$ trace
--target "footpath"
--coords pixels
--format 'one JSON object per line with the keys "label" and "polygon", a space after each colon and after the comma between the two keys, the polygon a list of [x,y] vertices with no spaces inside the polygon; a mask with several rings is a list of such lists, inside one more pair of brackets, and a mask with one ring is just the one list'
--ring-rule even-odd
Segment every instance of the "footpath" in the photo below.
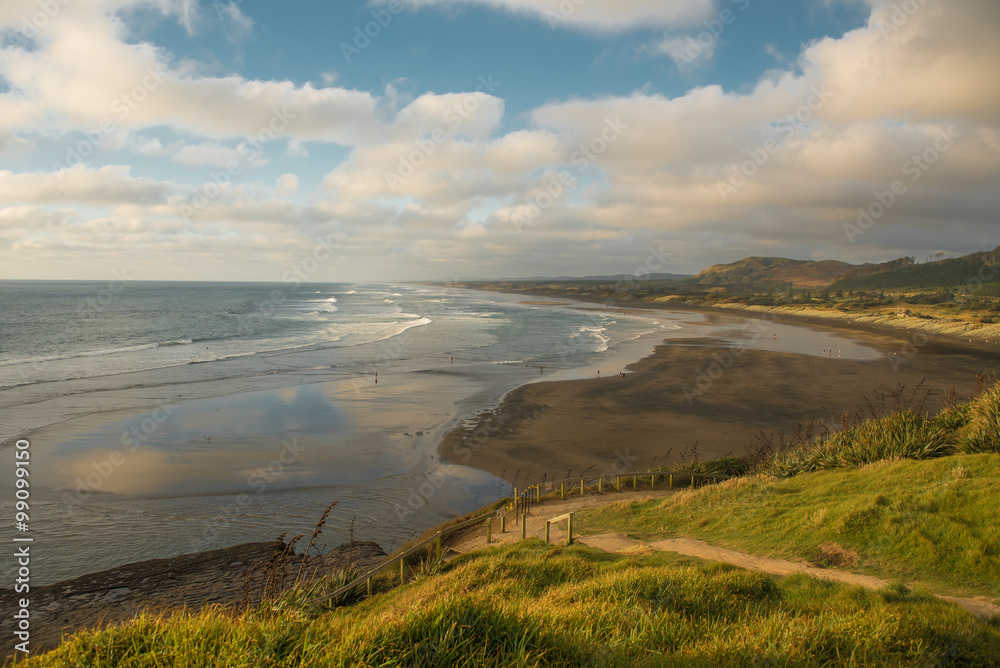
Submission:
{"label": "footpath", "polygon": [[[873,589],[883,589],[892,583],[888,580],[831,568],[821,568],[809,564],[761,556],[714,546],[703,541],[682,536],[644,542],[616,533],[580,535],[574,529],[573,542],[611,553],[639,555],[662,551],[730,564],[738,567],[779,576],[802,573],[812,577]],[[678,490],[632,491],[615,492],[602,495],[593,494],[562,499],[546,499],[534,507],[526,522],[523,536],[544,540],[546,521],[567,513],[631,501],[641,501],[669,496]],[[487,547],[485,526],[480,525],[449,544],[446,560]],[[934,594],[937,598],[959,605],[975,616],[987,619],[1000,614],[1000,607],[986,597],[963,598]],[[489,546],[503,545],[522,540],[522,528],[512,515],[507,517],[506,532],[501,533],[499,519],[493,519]],[[566,520],[550,526],[550,543],[555,544],[566,544]]]}

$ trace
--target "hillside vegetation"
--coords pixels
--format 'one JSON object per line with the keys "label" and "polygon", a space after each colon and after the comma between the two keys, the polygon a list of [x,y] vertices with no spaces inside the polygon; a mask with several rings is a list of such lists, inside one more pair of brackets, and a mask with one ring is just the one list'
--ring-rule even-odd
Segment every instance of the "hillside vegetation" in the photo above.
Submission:
{"label": "hillside vegetation", "polygon": [[985,296],[1000,297],[1000,267],[995,266],[1000,260],[1000,247],[992,251],[971,254],[966,256],[921,264],[909,263],[893,266],[879,266],[865,270],[855,271],[836,280],[829,286],[829,290],[856,291],[895,290],[908,291],[925,290],[965,292],[972,291]]}
{"label": "hillside vegetation", "polygon": [[214,609],[197,614],[181,613],[165,618],[146,615],[120,628],[82,633],[53,652],[24,664],[34,666],[392,666],[661,666],[996,665],[1000,652],[998,626],[977,621],[959,608],[899,587],[876,592],[794,576],[784,579],[666,554],[632,557],[608,554],[582,547],[554,548],[532,539],[509,547],[488,549],[457,559],[437,573],[345,608],[327,611],[281,602],[238,613]]}

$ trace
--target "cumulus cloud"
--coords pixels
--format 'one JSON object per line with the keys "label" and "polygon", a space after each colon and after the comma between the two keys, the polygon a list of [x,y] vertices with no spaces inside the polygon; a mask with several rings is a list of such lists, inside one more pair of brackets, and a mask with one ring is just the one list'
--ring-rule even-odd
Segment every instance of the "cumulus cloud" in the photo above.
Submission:
{"label": "cumulus cloud", "polygon": [[297,176],[293,174],[283,174],[278,178],[275,190],[275,194],[280,197],[284,197],[288,195],[294,194],[298,191],[299,185],[299,181]]}
{"label": "cumulus cloud", "polygon": [[[531,16],[548,22],[550,26],[603,31],[616,31],[642,26],[691,26],[711,15],[715,0],[617,0],[613,2],[600,2],[584,0],[403,0],[403,5],[415,8],[440,7],[486,6]],[[385,5],[390,0],[377,0],[372,4]]]}
{"label": "cumulus cloud", "polygon": [[129,202],[140,204],[149,204],[161,202],[178,189],[177,185],[148,178],[132,177],[130,166],[110,165],[95,169],[80,165],[50,173],[15,173],[8,171],[0,171],[0,203],[34,203],[38,204],[66,202],[99,205],[113,205]]}
{"label": "cumulus cloud", "polygon": [[[314,88],[310,83],[298,86],[288,81],[252,81],[237,76],[209,77],[173,67],[168,54],[149,43],[129,43],[124,40],[127,30],[121,20],[106,14],[127,4],[124,0],[80,0],[60,6],[36,33],[37,49],[9,48],[0,51],[0,75],[9,82],[11,90],[0,95],[0,132],[27,126],[50,130],[92,129],[104,124],[124,131],[166,125],[214,138],[281,135],[290,137],[325,140],[349,145],[376,132],[373,97],[369,93],[338,88]],[[193,16],[194,4],[160,2],[186,20]],[[20,17],[7,10],[2,20],[15,27]]]}
{"label": "cumulus cloud", "polygon": [[[996,211],[1000,209],[1000,72],[1000,6],[988,0],[957,3],[874,0],[867,26],[805,46],[793,67],[767,74],[751,88],[737,93],[709,84],[676,96],[645,93],[549,101],[514,119],[507,116],[503,88],[491,92],[371,93],[333,87],[333,76],[320,88],[288,82],[202,76],[151,44],[126,42],[121,24],[96,10],[124,6],[125,2],[83,0],[64,7],[36,38],[38,48],[0,50],[0,74],[13,85],[0,99],[0,143],[92,129],[105,119],[115,125],[119,144],[147,158],[168,156],[185,166],[222,168],[257,144],[259,165],[269,156],[281,166],[256,181],[251,173],[228,176],[228,183],[179,184],[137,176],[128,166],[77,166],[48,173],[0,171],[0,236],[56,257],[58,247],[122,249],[120,237],[189,254],[197,251],[177,238],[206,240],[197,253],[230,243],[228,256],[277,258],[319,233],[336,236],[346,270],[380,257],[399,279],[445,262],[449,271],[475,274],[570,273],[582,258],[618,257],[627,248],[664,245],[691,264],[677,269],[695,270],[709,261],[749,254],[875,259],[905,253],[913,241],[946,249],[958,243],[995,246]],[[617,30],[639,25],[662,25],[669,36],[704,19],[712,3],[581,3],[565,21],[576,29]],[[308,180],[280,161],[308,157],[304,142],[320,157],[325,143],[349,146],[347,157],[327,167],[319,192],[302,193],[306,206],[289,201]],[[544,19],[559,3],[540,0],[409,0],[411,8],[479,3]],[[849,239],[843,230],[898,180],[906,189],[860,238]],[[663,38],[662,52],[679,58],[684,36]],[[211,190],[198,214],[185,220],[180,208]],[[155,126],[175,132],[176,143],[149,137]],[[184,2],[157,4],[183,22]],[[0,21],[24,17],[3,5]],[[266,148],[278,140],[287,142],[284,154]],[[88,212],[75,222],[66,216],[77,209]],[[106,71],[84,63],[107,63]],[[13,0],[23,10],[36,5]],[[713,56],[702,45],[700,59]]]}
{"label": "cumulus cloud", "polygon": [[189,167],[207,166],[223,167],[234,164],[238,165],[241,169],[245,167],[258,167],[268,164],[267,159],[258,152],[254,151],[245,144],[234,147],[227,146],[218,142],[207,142],[198,144],[190,144],[182,147],[171,156],[174,161]]}

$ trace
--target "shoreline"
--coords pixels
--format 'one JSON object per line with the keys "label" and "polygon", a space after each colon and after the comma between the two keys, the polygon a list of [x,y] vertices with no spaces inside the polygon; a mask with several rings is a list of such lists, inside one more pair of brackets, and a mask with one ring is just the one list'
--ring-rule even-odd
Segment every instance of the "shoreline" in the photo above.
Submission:
{"label": "shoreline", "polygon": [[[478,286],[467,288],[480,291],[541,297],[559,297],[568,300],[599,304],[608,309],[644,309],[731,315],[736,317],[751,318],[762,315],[773,315],[778,321],[818,326],[848,333],[873,333],[884,337],[903,333],[912,334],[914,330],[919,330],[928,336],[957,344],[974,346],[974,350],[993,353],[1000,360],[1000,325],[986,325],[968,335],[933,328],[932,325],[944,325],[938,321],[932,321],[914,317],[891,319],[868,313],[844,313],[842,317],[816,308],[779,306],[720,305],[690,304],[683,300],[655,301],[636,299],[616,299],[574,294],[545,289],[517,290]],[[982,333],[989,334],[990,346],[997,344],[996,349],[986,348],[984,342],[974,340]],[[974,338],[970,345],[969,335]]]}
{"label": "shoreline", "polygon": [[[500,480],[478,469],[457,467],[443,477],[437,448],[452,429],[499,404],[507,392],[539,378],[539,367],[475,361],[451,364],[447,353],[431,356],[398,356],[378,365],[381,379],[344,377],[338,368],[294,369],[243,377],[208,378],[209,364],[62,382],[72,392],[49,398],[50,386],[36,393],[21,387],[0,395],[0,401],[15,409],[9,422],[29,427],[17,435],[32,442],[40,485],[35,493],[44,502],[32,520],[51,531],[40,539],[53,547],[39,554],[37,583],[41,586],[127,563],[269,539],[284,531],[306,531],[329,500],[340,499],[325,533],[326,547],[346,539],[352,528],[360,539],[376,540],[389,551],[418,533],[495,498]],[[131,540],[112,552],[90,538],[71,516],[81,510],[88,522],[90,505],[100,508],[98,521],[106,531],[136,523]],[[418,328],[405,336],[401,345],[414,345],[431,334]],[[573,299],[558,308],[589,306]],[[177,525],[171,517],[189,517],[185,526]],[[558,370],[545,366],[546,377]]]}
{"label": "shoreline", "polygon": [[[919,386],[926,400],[925,410],[939,410],[953,386],[960,396],[972,392],[979,375],[1000,369],[1000,352],[947,335],[932,337],[907,336],[904,330],[863,323],[830,322],[783,314],[778,322],[828,332],[839,332],[879,349],[879,359],[865,361],[745,348],[705,337],[663,340],[649,356],[628,365],[626,376],[563,380],[538,380],[512,390],[494,410],[483,412],[475,422],[451,430],[438,448],[443,461],[474,467],[517,484],[582,474],[586,470],[621,472],[655,463],[666,464],[690,459],[695,452],[700,459],[742,455],[757,434],[793,430],[823,421],[835,427],[844,412],[853,413],[877,392],[887,396],[901,383],[907,396]],[[675,304],[652,305],[638,300],[615,303],[617,308],[652,308],[749,317],[754,313],[735,309],[677,308]],[[606,300],[577,298],[581,301],[598,302],[610,308]]]}

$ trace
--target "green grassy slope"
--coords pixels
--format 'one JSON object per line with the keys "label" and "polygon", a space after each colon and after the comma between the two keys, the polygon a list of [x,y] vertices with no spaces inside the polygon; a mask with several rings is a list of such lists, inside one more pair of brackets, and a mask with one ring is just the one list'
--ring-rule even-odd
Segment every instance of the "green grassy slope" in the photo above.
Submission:
{"label": "green grassy slope", "polygon": [[942,594],[1000,596],[1000,455],[982,454],[947,457],[933,460],[882,462],[851,470],[840,469],[802,474],[784,480],[766,476],[738,478],[719,485],[682,492],[669,498],[625,506],[612,506],[582,514],[576,521],[583,532],[619,531],[641,539],[680,535],[702,538],[726,547],[765,555],[809,561],[815,559],[825,544],[834,543],[857,554],[858,562],[851,570],[890,579],[903,579]]}
{"label": "green grassy slope", "polygon": [[833,282],[828,289],[832,291],[917,290],[951,290],[972,291],[985,296],[1000,296],[1000,267],[995,266],[1000,259],[1000,248],[991,251],[976,253],[961,257],[933,262],[900,266],[874,273],[844,277]]}
{"label": "green grassy slope", "polygon": [[229,615],[220,611],[178,615],[165,620],[147,616],[122,627],[78,636],[55,651],[24,664],[34,666],[470,666],[659,666],[1000,665],[1000,633],[996,625],[977,621],[957,607],[902,590],[868,591],[796,576],[783,579],[664,554],[627,558],[582,548],[552,548],[534,540],[464,556],[435,574],[348,608],[318,613],[282,606]]}

